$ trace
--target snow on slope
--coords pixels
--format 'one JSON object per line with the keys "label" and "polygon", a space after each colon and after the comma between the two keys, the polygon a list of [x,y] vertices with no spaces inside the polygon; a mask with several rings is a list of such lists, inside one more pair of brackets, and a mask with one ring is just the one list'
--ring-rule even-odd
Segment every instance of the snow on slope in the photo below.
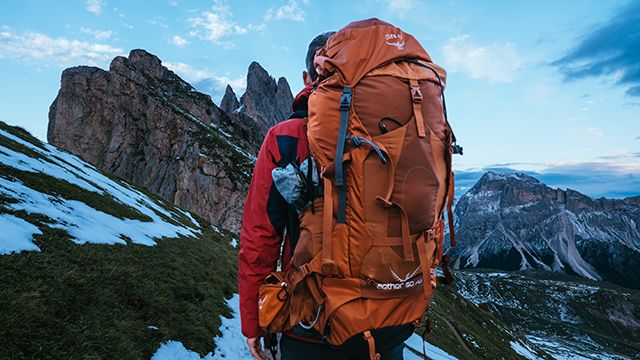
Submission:
{"label": "snow on slope", "polygon": [[[170,341],[163,343],[152,357],[151,360],[226,360],[230,359],[245,360],[253,360],[247,348],[245,339],[241,332],[241,326],[239,314],[239,296],[235,293],[231,298],[227,300],[227,305],[231,308],[233,317],[229,318],[221,317],[222,323],[220,329],[222,336],[214,338],[216,349],[213,354],[210,353],[201,358],[198,354],[184,347],[183,343],[176,341]],[[417,334],[413,334],[405,343],[404,356],[405,360],[416,360],[423,359],[422,355],[423,343],[422,338]],[[425,343],[427,356],[431,359],[436,360],[455,360],[457,359],[443,350],[428,343]]]}
{"label": "snow on slope", "polygon": [[[200,224],[187,213],[176,208],[169,210],[163,205],[124,183],[112,180],[79,158],[62,151],[51,145],[42,142],[42,148],[0,129],[0,136],[25,147],[37,155],[33,157],[0,145],[0,164],[22,171],[45,174],[78,186],[86,190],[112,199],[137,211],[152,221],[145,221],[117,217],[95,209],[82,202],[40,192],[27,186],[17,178],[9,177],[0,177],[0,195],[13,200],[3,206],[14,211],[22,211],[32,214],[44,215],[54,221],[47,226],[66,230],[76,243],[126,244],[124,237],[129,238],[134,243],[151,246],[156,244],[154,239],[165,237],[172,238],[180,236],[195,236],[200,233]],[[0,224],[4,234],[0,238],[0,254],[39,249],[31,241],[33,236],[40,231],[23,219],[17,220],[15,216],[4,214],[0,219]]]}
{"label": "snow on slope", "polygon": [[9,214],[0,214],[0,236],[0,255],[15,252],[34,250],[39,252],[39,248],[31,242],[33,235],[42,233],[37,227],[19,218]]}

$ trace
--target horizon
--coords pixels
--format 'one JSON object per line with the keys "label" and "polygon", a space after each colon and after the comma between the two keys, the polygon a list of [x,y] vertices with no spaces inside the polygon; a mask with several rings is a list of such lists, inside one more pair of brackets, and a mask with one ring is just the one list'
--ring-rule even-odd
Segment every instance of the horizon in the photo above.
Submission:
{"label": "horizon", "polygon": [[571,187],[594,198],[602,196],[617,198],[640,195],[640,70],[640,40],[634,34],[640,33],[640,0],[628,1],[559,3],[550,1],[517,4],[496,2],[447,1],[437,4],[421,1],[366,1],[353,4],[304,0],[234,2],[169,0],[155,3],[153,7],[113,0],[73,0],[60,7],[44,1],[3,2],[0,6],[0,95],[3,99],[0,120],[23,127],[45,142],[49,107],[58,92],[61,72],[71,66],[90,65],[106,69],[114,56],[127,55],[131,49],[142,48],[159,57],[164,65],[219,103],[228,83],[239,98],[244,91],[246,71],[252,60],[261,64],[273,78],[286,77],[294,94],[302,88],[301,74],[308,41],[320,32],[339,29],[350,22],[371,17],[382,18],[416,37],[439,65],[447,69],[447,106],[452,126],[466,154],[453,160],[458,174],[466,181],[487,170],[532,173],[550,187]]}

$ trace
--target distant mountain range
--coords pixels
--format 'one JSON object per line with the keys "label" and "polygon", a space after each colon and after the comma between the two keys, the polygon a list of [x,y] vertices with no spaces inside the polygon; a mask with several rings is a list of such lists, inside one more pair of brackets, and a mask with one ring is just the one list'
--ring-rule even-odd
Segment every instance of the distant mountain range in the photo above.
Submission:
{"label": "distant mountain range", "polygon": [[592,199],[574,190],[563,190],[550,188],[535,178],[522,173],[508,174],[488,172],[467,192],[458,201],[455,210],[455,224],[459,247],[450,249],[456,268],[477,267],[510,270],[541,270],[576,274],[586,278],[598,280],[603,279],[629,287],[640,288],[640,196],[616,200],[602,198]]}

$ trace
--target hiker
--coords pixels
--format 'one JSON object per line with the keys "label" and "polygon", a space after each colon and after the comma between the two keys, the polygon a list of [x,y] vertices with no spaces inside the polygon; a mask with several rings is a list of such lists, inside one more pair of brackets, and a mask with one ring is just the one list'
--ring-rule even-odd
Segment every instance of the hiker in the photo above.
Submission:
{"label": "hiker", "polygon": [[[303,76],[305,87],[294,99],[291,118],[276,125],[268,131],[258,156],[244,210],[240,246],[238,273],[242,330],[252,354],[257,359],[267,359],[266,349],[275,357],[275,333],[282,333],[280,341],[281,359],[403,359],[404,340],[409,338],[428,307],[435,281],[435,266],[443,259],[444,211],[449,213],[453,194],[453,177],[451,166],[453,135],[447,121],[443,95],[445,71],[435,65],[413,37],[377,18],[352,23],[337,33],[324,33],[313,39],[308,48]],[[357,90],[344,86],[345,81],[358,85]],[[264,336],[265,348],[259,342]]]}

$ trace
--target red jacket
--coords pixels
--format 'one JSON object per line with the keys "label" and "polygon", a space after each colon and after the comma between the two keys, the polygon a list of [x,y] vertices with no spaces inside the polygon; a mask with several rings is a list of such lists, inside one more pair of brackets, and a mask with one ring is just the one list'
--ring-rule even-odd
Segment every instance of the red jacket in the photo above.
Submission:
{"label": "red jacket", "polygon": [[258,289],[265,277],[276,268],[278,260],[282,261],[284,270],[289,269],[291,256],[299,235],[299,222],[296,210],[289,206],[276,189],[272,179],[272,170],[278,166],[283,167],[292,162],[305,160],[308,155],[308,143],[306,135],[306,120],[307,100],[312,86],[308,86],[297,95],[292,106],[294,112],[291,118],[274,126],[268,131],[258,155],[244,209],[238,264],[238,283],[240,299],[240,311],[243,335],[247,337],[255,337],[263,335],[258,323]]}

